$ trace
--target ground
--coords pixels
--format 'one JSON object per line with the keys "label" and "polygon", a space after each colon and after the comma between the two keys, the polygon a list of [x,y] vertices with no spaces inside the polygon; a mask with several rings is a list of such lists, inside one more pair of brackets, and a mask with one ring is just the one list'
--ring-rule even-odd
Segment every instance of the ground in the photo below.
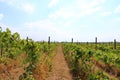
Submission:
{"label": "ground", "polygon": [[60,45],[59,44],[57,51],[57,53],[53,59],[53,69],[49,76],[46,80],[72,80],[72,75],[70,74],[70,70],[65,60],[64,55],[62,50],[62,46]]}

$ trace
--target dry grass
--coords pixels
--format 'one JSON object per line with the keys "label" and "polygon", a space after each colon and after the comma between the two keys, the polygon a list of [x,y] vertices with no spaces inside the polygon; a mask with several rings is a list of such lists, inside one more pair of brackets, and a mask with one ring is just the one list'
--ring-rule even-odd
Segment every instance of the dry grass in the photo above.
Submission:
{"label": "dry grass", "polygon": [[25,59],[25,55],[23,54],[20,55],[20,56],[15,59],[6,58],[5,57],[4,62],[0,63],[0,80],[19,80],[19,76],[23,74],[25,72],[24,67],[30,66],[29,65],[29,63],[25,64],[23,64],[23,60]]}

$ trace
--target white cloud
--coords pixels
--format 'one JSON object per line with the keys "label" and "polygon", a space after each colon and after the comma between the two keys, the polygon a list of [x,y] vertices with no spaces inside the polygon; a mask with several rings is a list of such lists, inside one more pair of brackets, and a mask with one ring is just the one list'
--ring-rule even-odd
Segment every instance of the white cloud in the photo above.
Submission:
{"label": "white cloud", "polygon": [[102,10],[102,4],[105,3],[106,0],[89,0],[91,1],[85,0],[76,0],[75,3],[70,4],[66,4],[66,5],[60,8],[56,11],[48,15],[50,19],[51,18],[55,18],[53,19],[61,18],[65,19],[74,18],[79,18],[84,16],[91,15]]}
{"label": "white cloud", "polygon": [[[56,40],[62,41],[64,39],[65,40],[66,38],[66,41],[68,37],[69,39],[70,33],[69,31],[66,31],[60,28],[60,26],[64,26],[64,24],[59,25],[55,22],[50,20],[51,19],[44,19],[46,20],[35,21],[30,23],[30,22],[24,24],[25,27],[24,28],[28,30],[27,33],[27,34],[33,38],[33,39],[38,40],[43,39],[44,40],[48,40],[46,39],[48,36],[52,36],[51,37],[53,41]],[[38,36],[40,37],[35,37]]]}
{"label": "white cloud", "polygon": [[0,20],[2,20],[4,16],[4,15],[0,13]]}
{"label": "white cloud", "polygon": [[27,13],[29,14],[33,14],[35,10],[35,6],[29,3],[24,3],[26,4],[22,4],[23,10]]}
{"label": "white cloud", "polygon": [[45,20],[36,21],[29,23],[25,23],[25,27],[26,26],[30,28],[34,28],[39,29],[39,28],[48,29],[49,30],[50,29],[54,30],[55,23],[53,23],[49,20],[47,19]]}
{"label": "white cloud", "polygon": [[4,2],[4,3],[8,4],[8,5],[18,9],[22,10],[28,14],[30,14],[34,13],[35,9],[35,5],[33,5],[33,4],[28,2],[24,0],[0,0],[0,2]]}
{"label": "white cloud", "polygon": [[0,2],[4,2],[8,4],[13,4],[13,2],[17,1],[15,0],[0,0]]}
{"label": "white cloud", "polygon": [[101,13],[101,16],[108,16],[112,14],[112,12],[105,12]]}
{"label": "white cloud", "polygon": [[59,1],[60,0],[51,0],[49,4],[48,3],[48,7],[50,7],[50,8],[56,5]]}
{"label": "white cloud", "polygon": [[77,0],[77,4],[79,8],[80,12],[80,16],[83,16],[92,14],[98,11],[102,10],[102,4],[106,2],[106,0],[89,0],[91,1],[85,0]]}
{"label": "white cloud", "polygon": [[55,18],[53,19],[62,18],[66,19],[70,17],[74,17],[76,13],[75,12],[74,10],[73,12],[71,7],[67,7],[65,8],[61,8],[57,11],[56,12],[49,15],[47,16],[50,18]]}
{"label": "white cloud", "polygon": [[70,27],[73,23],[74,25],[74,20],[67,20],[67,21],[63,23],[64,28],[65,27]]}
{"label": "white cloud", "polygon": [[120,5],[118,5],[114,12],[115,13],[120,13]]}
{"label": "white cloud", "polygon": [[96,12],[101,10],[103,8],[99,6],[99,7],[88,9],[87,9],[83,11],[78,14],[79,17],[84,17],[85,16],[94,14]]}
{"label": "white cloud", "polygon": [[112,19],[117,22],[118,20],[120,23],[120,17],[116,17],[118,18]]}
{"label": "white cloud", "polygon": [[84,10],[85,9],[89,9],[94,8],[100,6],[107,1],[105,0],[77,0],[77,5],[78,5],[80,9]]}

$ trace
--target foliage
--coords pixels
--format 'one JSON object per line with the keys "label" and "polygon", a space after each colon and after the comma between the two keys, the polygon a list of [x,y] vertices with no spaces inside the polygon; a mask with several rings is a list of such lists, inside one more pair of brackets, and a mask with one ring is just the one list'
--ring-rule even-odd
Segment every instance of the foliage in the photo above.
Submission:
{"label": "foliage", "polygon": [[[120,54],[117,53],[120,51],[116,50],[113,50],[113,47],[111,50],[111,46],[108,46],[111,44],[106,43],[102,44],[98,44],[97,47],[97,51],[95,48],[94,43],[85,44],[85,43],[78,44],[72,43],[63,43],[63,51],[65,56],[65,60],[66,59],[73,74],[74,75],[77,75],[77,79],[81,78],[83,80],[110,80],[108,79],[114,80],[110,78],[106,75],[105,75],[103,71],[100,71],[96,72],[96,68],[95,70],[96,65],[94,61],[95,58],[96,62],[98,61],[100,62],[100,61],[102,62],[98,64],[101,66],[106,69],[103,70],[107,71],[106,70],[110,71],[110,73],[114,72],[111,70],[107,70],[109,69],[113,69],[112,66],[118,66],[119,68],[120,57],[119,59],[120,55]],[[104,63],[105,65],[105,66],[103,65]],[[72,76],[74,77],[76,76]]]}
{"label": "foliage", "polygon": [[[38,42],[34,41],[31,39],[27,37],[27,39],[22,39],[20,38],[20,34],[16,32],[12,34],[9,28],[8,28],[4,31],[3,32],[1,26],[0,29],[0,37],[1,35],[0,40],[0,63],[2,63],[7,64],[7,60],[5,59],[10,58],[14,60],[20,56],[22,55],[20,54],[24,54],[25,58],[23,58],[23,64],[27,64],[27,63],[31,64],[25,67],[25,72],[24,74],[20,76],[20,80],[34,80],[33,73],[34,69],[36,68],[37,64],[46,64],[50,69],[51,71],[51,66],[52,64],[50,60],[52,56],[51,57],[52,51],[54,51],[56,48],[57,44],[55,43],[51,43],[50,46],[47,42],[41,43],[43,42]],[[48,61],[44,63],[43,61],[42,63],[42,56],[44,56],[45,54],[47,58],[46,61]]]}

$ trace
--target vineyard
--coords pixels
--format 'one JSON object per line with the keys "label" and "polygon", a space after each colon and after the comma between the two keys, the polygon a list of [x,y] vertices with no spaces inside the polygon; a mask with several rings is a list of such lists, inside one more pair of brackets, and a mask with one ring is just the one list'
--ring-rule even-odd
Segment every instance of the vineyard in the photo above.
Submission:
{"label": "vineyard", "polygon": [[[98,42],[92,43],[75,43],[71,42],[73,43],[63,43],[63,49],[66,60],[67,61],[72,73],[73,77],[74,80],[119,80],[120,78],[120,47],[119,43],[115,42],[114,43],[112,42],[106,43],[108,42],[104,43],[96,43]],[[117,48],[116,46],[117,44]]]}
{"label": "vineyard", "polygon": [[[50,37],[48,38],[48,42],[42,41],[43,42],[35,41],[33,40],[28,37],[25,39],[21,39],[19,33],[12,33],[7,27],[6,31],[2,31],[2,28],[0,28],[0,76],[0,80],[52,80],[50,79],[59,80],[71,80],[71,78],[64,79],[63,77],[67,74],[72,77],[73,80],[120,80],[120,43],[115,40],[113,41],[115,42],[97,42],[97,38],[95,38],[95,42],[73,42],[73,38],[71,42],[65,42],[59,43],[50,41]],[[55,76],[53,75],[58,75],[59,79]],[[52,74],[53,74],[51,77],[49,77],[51,73]],[[66,69],[66,68],[70,71],[65,71]]]}
{"label": "vineyard", "polygon": [[31,39],[27,37],[26,39],[21,39],[19,34],[17,32],[12,34],[10,30],[7,27],[6,31],[2,31],[2,27],[0,30],[0,62],[0,80],[40,80],[44,79],[47,75],[47,71],[48,72],[52,70],[52,64],[51,60],[52,58],[55,54],[56,49],[57,45],[56,43],[50,43],[50,39],[48,42],[36,42]]}

